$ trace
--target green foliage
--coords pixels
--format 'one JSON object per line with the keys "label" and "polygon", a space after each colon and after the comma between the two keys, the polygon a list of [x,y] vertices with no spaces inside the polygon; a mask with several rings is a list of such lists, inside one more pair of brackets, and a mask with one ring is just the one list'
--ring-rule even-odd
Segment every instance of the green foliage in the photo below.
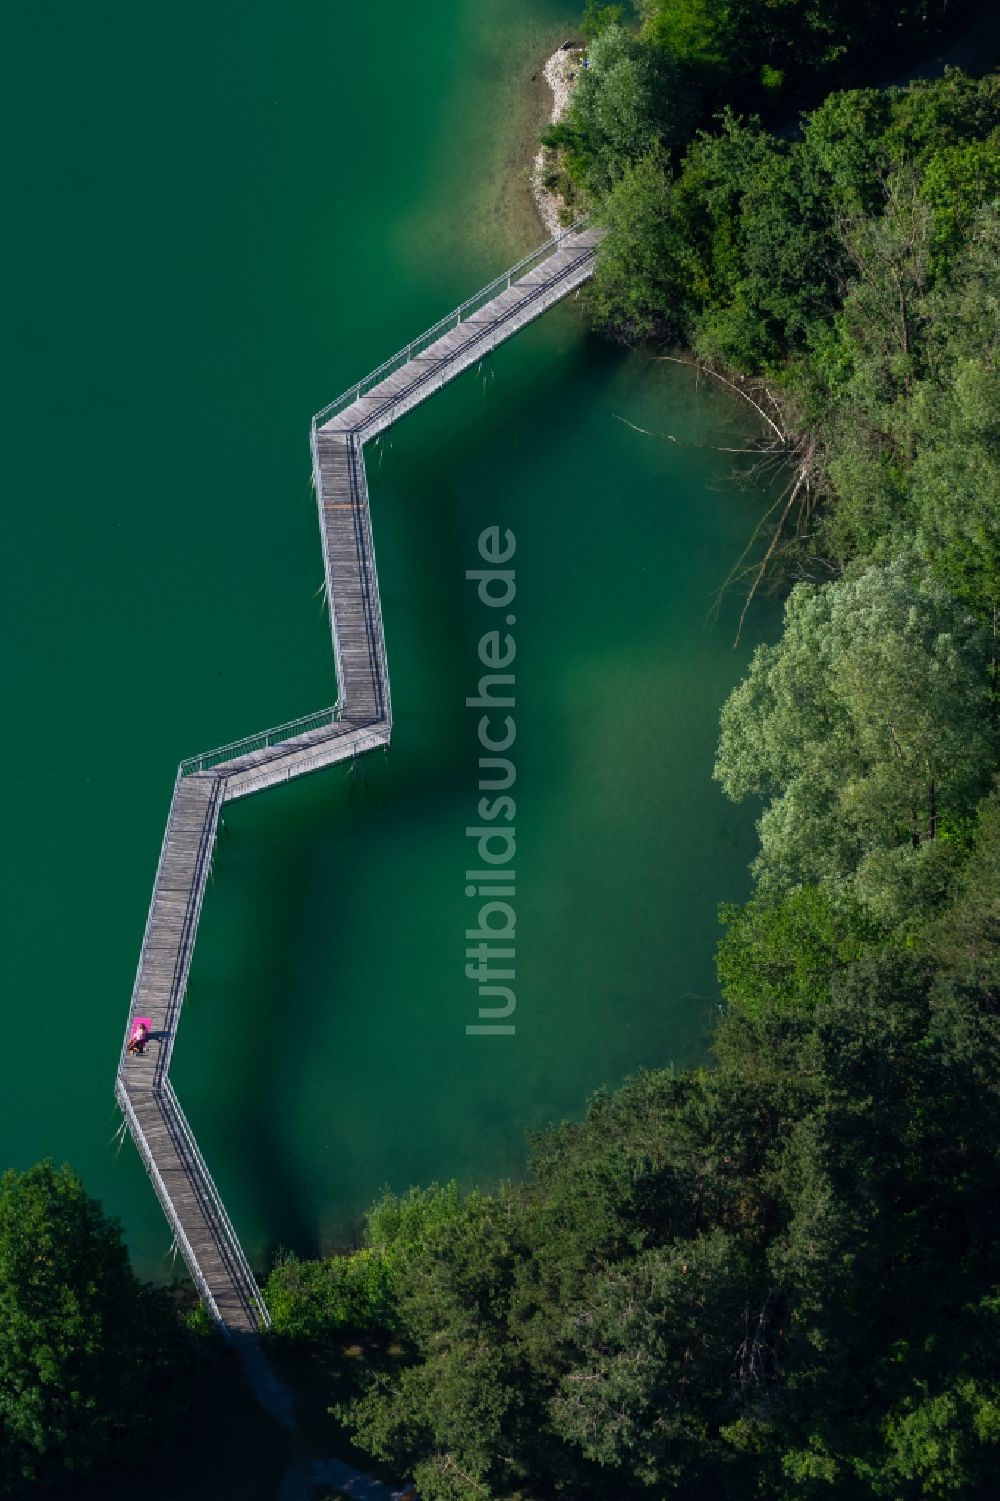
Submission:
{"label": "green foliage", "polygon": [[972,848],[950,893],[947,904],[927,925],[917,940],[917,949],[933,957],[942,972],[958,982],[1000,992],[1000,795],[995,791],[981,803],[974,825]]}
{"label": "green foliage", "polygon": [[[713,215],[712,268],[707,281],[718,290],[702,313],[696,314],[691,337],[701,355],[751,372],[774,365],[789,350],[804,347],[814,326],[829,313],[837,255],[831,239],[830,209],[817,182],[813,166],[804,152],[779,150],[771,138],[726,119],[719,147],[706,139],[692,155],[692,163],[710,188],[710,211]],[[719,214],[730,220],[734,201],[738,203],[737,224],[720,222]],[[726,258],[721,267],[716,260],[721,241]]]}
{"label": "green foliage", "polygon": [[454,1182],[443,1188],[435,1185],[426,1190],[412,1190],[402,1198],[387,1197],[369,1214],[367,1237],[382,1248],[390,1265],[396,1317],[411,1336],[434,1343],[442,1320],[457,1318],[461,1321],[475,1314],[490,1321],[501,1315],[508,1289],[503,1265],[507,1231],[505,1194],[491,1198],[476,1191],[462,1198]]}
{"label": "green foliage", "polygon": [[357,1443],[411,1471],[420,1494],[450,1499],[467,1496],[469,1485],[487,1487],[503,1467],[500,1456],[521,1404],[514,1362],[498,1338],[510,1297],[511,1241],[510,1203],[505,1190],[493,1198],[476,1193],[463,1198],[454,1184],[385,1198],[369,1213],[367,1238],[391,1261],[395,1324],[411,1344],[416,1359],[396,1376],[377,1376],[367,1397],[340,1414],[353,1426]]}
{"label": "green foliage", "polygon": [[932,305],[932,338],[928,375],[916,390],[914,401],[915,456],[912,471],[913,506],[921,549],[934,569],[958,597],[994,627],[1000,600],[1000,377],[1000,213],[994,208],[976,214],[968,247],[954,265],[949,285],[941,289]]}
{"label": "green foliage", "polygon": [[111,1465],[128,1466],[138,1455],[128,1436],[140,1433],[150,1449],[157,1434],[169,1433],[180,1402],[179,1381],[190,1362],[190,1350],[182,1326],[166,1296],[140,1284],[131,1272],[119,1226],[108,1220],[69,1168],[42,1162],[24,1173],[7,1172],[0,1181],[0,1493],[10,1493],[29,1483],[49,1483]]}
{"label": "green foliage", "polygon": [[704,74],[714,74],[719,80],[731,57],[734,44],[727,6],[716,0],[673,0],[669,3],[662,3],[658,0],[647,0],[638,7],[644,20],[643,29],[644,36],[682,62]]}
{"label": "green foliage", "polygon": [[934,269],[940,273],[946,272],[971,238],[978,209],[1000,195],[1000,142],[994,131],[989,140],[974,140],[940,148],[929,159],[923,174],[922,193],[933,213],[934,227],[932,240]]}
{"label": "green foliage", "polygon": [[730,1402],[732,1338],[745,1314],[749,1263],[737,1237],[717,1230],[677,1245],[645,1250],[634,1259],[618,1260],[594,1277],[587,1302],[567,1315],[561,1333],[572,1352],[571,1368],[561,1376],[549,1407],[553,1428],[590,1460],[653,1486],[668,1485],[672,1491],[683,1485],[690,1461],[704,1465],[707,1459],[725,1473],[730,1460],[708,1414]]}
{"label": "green foliage", "polygon": [[427,1352],[425,1360],[404,1369],[396,1378],[386,1374],[375,1379],[367,1396],[342,1414],[353,1428],[355,1442],[375,1455],[404,1466],[412,1475],[419,1495],[439,1501],[465,1501],[471,1491],[492,1496],[494,1476],[507,1467],[499,1460],[498,1449],[508,1447],[503,1441],[506,1420],[519,1404],[515,1379],[501,1356],[483,1341],[451,1336],[443,1331],[437,1348]]}
{"label": "green foliage", "polygon": [[1000,556],[997,403],[997,85],[956,74],[902,91],[831,94],[790,140],[730,111],[692,140],[697,99],[786,112],[824,80],[855,78],[902,29],[916,46],[942,25],[944,0],[873,8],[848,0],[641,0],[639,35],[623,30],[613,8],[589,4],[590,61],[567,118],[549,138],[607,226],[589,296],[595,323],[614,338],[687,340],[700,356],[763,379],[789,434],[791,494],[808,496],[793,555],[813,579],[791,590],[780,641],[761,648],[724,710],[716,774],[729,796],[764,798],[756,892],[743,908],[726,907],[718,970],[725,998],[712,1069],[648,1072],[592,1099],[584,1121],[557,1124],[533,1139],[527,1182],[462,1196],[455,1184],[386,1197],[368,1215],[365,1250],[330,1264],[283,1263],[274,1274],[283,1323],[320,1338],[342,1318],[353,1277],[407,1353],[339,1412],[361,1446],[414,1477],[426,1501],[560,1494],[586,1501],[738,1501],[994,1496],[1000,1489],[1000,1311],[996,1187],[1000,1150],[1000,794],[987,792],[996,773]]}
{"label": "green foliage", "polygon": [[961,616],[952,597],[913,560],[904,556],[822,587],[798,585],[786,601],[784,633],[778,645],[758,647],[748,676],[725,705],[715,774],[730,797],[762,796],[770,800],[760,820],[761,852],[755,868],[765,889],[779,892],[801,883],[828,883],[834,891],[847,890],[880,922],[897,925],[914,909],[932,905],[950,873],[951,849],[938,836],[941,818],[969,813],[984,789],[995,759],[995,733],[989,712],[988,639],[979,624]]}
{"label": "green foliage", "polygon": [[598,0],[586,0],[583,18],[581,24],[581,33],[585,39],[591,41],[611,26],[619,24],[624,12],[624,4],[605,4]]}
{"label": "green foliage", "polygon": [[949,387],[925,389],[917,406],[918,420],[923,419],[912,480],[920,543],[936,572],[984,618],[991,619],[1000,602],[1000,372],[977,360],[955,361]]}
{"label": "green foliage", "polygon": [[359,1331],[377,1325],[385,1327],[391,1315],[389,1270],[383,1257],[368,1248],[346,1256],[335,1256],[319,1261],[302,1261],[290,1254],[282,1254],[268,1279],[263,1293],[272,1320],[275,1333],[297,1339],[317,1340],[343,1328]]}
{"label": "green foliage", "polygon": [[[712,133],[697,134],[675,171],[664,131],[651,125],[632,133],[566,123],[562,136],[578,176],[607,199],[598,209],[610,228],[601,254],[617,267],[641,266],[634,286],[624,274],[606,283],[596,312],[601,328],[687,338],[702,355],[749,373],[780,370],[789,357],[805,359],[817,399],[827,408],[832,393],[844,411],[843,429],[873,430],[863,451],[896,444],[891,403],[922,375],[929,293],[950,271],[980,212],[996,192],[1000,91],[992,79],[977,83],[950,69],[944,79],[890,94],[866,90],[831,95],[807,120],[800,141],[769,136],[757,119],[741,120],[726,108]],[[602,82],[589,76],[581,105],[592,116]],[[641,157],[642,169],[628,178],[626,213],[616,204],[617,186]],[[636,319],[636,303],[648,305],[653,317]],[[648,103],[644,119],[654,121],[657,110]]]}
{"label": "green foliage", "polygon": [[968,141],[985,139],[996,129],[998,106],[1000,102],[1000,81],[995,74],[976,80],[957,68],[946,68],[943,78],[928,82],[919,81],[902,90],[892,91],[892,125],[889,142],[897,159],[908,157],[923,164],[942,149]]}
{"label": "green foliage", "polygon": [[184,1323],[191,1333],[201,1338],[210,1339],[218,1337],[218,1329],[203,1303],[199,1301],[196,1305],[188,1310],[184,1315]]}
{"label": "green foliage", "polygon": [[[554,1127],[535,1139],[528,1183],[462,1199],[431,1191],[432,1224],[407,1237],[396,1289],[410,1363],[378,1378],[344,1414],[361,1444],[414,1476],[427,1499],[564,1490],[583,1501],[608,1497],[800,1498],[832,1485],[843,1496],[987,1495],[997,1476],[997,1386],[1000,1370],[994,1259],[1000,1035],[989,994],[937,978],[922,960],[891,958],[839,967],[827,995],[795,1010],[781,998],[731,1010],[718,1027],[716,1068],[690,1073],[650,1072],[594,1099],[584,1122]],[[404,1201],[389,1202],[392,1244]],[[422,1218],[421,1196],[410,1197],[414,1223]]]}
{"label": "green foliage", "polygon": [[835,210],[840,212],[869,214],[878,212],[883,200],[882,185],[887,174],[898,161],[898,150],[888,147],[890,136],[895,139],[897,108],[891,95],[882,89],[835,91],[804,119],[802,150],[814,164],[824,183]]}
{"label": "green foliage", "polygon": [[411,1188],[404,1196],[387,1193],[366,1214],[366,1243],[388,1259],[403,1257],[431,1241],[463,1214],[463,1199],[457,1183],[452,1181],[445,1185],[434,1184],[426,1188]]}
{"label": "green foliage", "polygon": [[899,66],[961,14],[963,8],[945,0],[898,0],[890,6],[862,5],[852,0],[764,0],[636,0],[643,21],[642,36],[696,74],[710,96],[728,100],[741,109],[762,107],[773,94],[775,108],[800,105],[820,91],[881,73],[889,54]]}
{"label": "green foliage", "polygon": [[674,193],[663,172],[659,158],[655,154],[626,169],[605,200],[601,215],[611,231],[599,247],[595,272],[588,293],[593,321],[621,342],[630,343],[653,337],[678,337],[683,327],[683,242],[675,222]]}
{"label": "green foliage", "polygon": [[996,1470],[991,1456],[982,1454],[983,1447],[1000,1445],[1000,1385],[992,1381],[982,1390],[974,1380],[959,1380],[946,1390],[934,1393],[922,1382],[917,1394],[905,1398],[899,1409],[888,1416],[885,1423],[886,1444],[889,1454],[886,1471],[897,1483],[917,1485],[921,1496],[943,1498],[967,1495],[978,1480],[984,1488]]}
{"label": "green foliage", "polygon": [[685,142],[695,125],[697,106],[695,94],[668,55],[615,24],[605,24],[589,46],[587,68],[581,71],[565,118],[545,135],[546,144],[566,148],[571,171],[591,192],[605,193],[628,167],[656,149],[668,150]]}
{"label": "green foliage", "polygon": [[777,900],[758,895],[742,907],[723,905],[719,916],[726,930],[718,949],[717,968],[723,995],[729,1002],[751,1012],[777,1005],[793,1009],[811,1009],[826,999],[832,976],[859,958],[881,938],[881,930],[858,904],[845,897],[836,901],[822,886],[799,886]]}
{"label": "green foliage", "polygon": [[460,1224],[469,1225],[479,1202],[476,1196],[464,1200],[456,1183],[414,1189],[402,1196],[387,1194],[366,1213],[365,1246],[353,1253],[306,1261],[283,1251],[265,1284],[264,1295],[277,1334],[295,1339],[319,1342],[340,1330],[363,1331],[373,1328],[392,1329],[400,1323],[399,1299],[406,1299],[412,1283],[412,1268],[436,1253],[434,1248]]}

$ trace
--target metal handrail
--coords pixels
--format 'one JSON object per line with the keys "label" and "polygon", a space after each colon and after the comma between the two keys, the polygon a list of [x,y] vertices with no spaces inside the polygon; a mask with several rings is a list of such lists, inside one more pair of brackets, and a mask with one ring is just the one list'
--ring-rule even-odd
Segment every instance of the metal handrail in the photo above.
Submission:
{"label": "metal handrail", "polygon": [[147,952],[148,939],[153,917],[155,898],[159,883],[160,871],[164,861],[170,827],[170,814],[180,778],[180,771],[178,771],[168,812],[154,879],[153,894],[147,914],[136,974],[133,986],[129,1009],[128,1018],[119,1058],[118,1074],[120,1078],[127,1056],[127,1049],[133,1022],[139,985]]}
{"label": "metal handrail", "polygon": [[172,1200],[170,1193],[163,1181],[150,1146],[133,1107],[123,1080],[119,1077],[116,1082],[116,1097],[129,1125],[130,1133],[159,1199],[190,1273],[213,1318],[221,1326],[224,1322]]}
{"label": "metal handrail", "polygon": [[[164,1037],[154,1067],[154,1088],[158,1087],[168,1072],[176,1036],[176,1027],[185,996],[206,884],[210,872],[222,801],[223,785],[219,778],[212,783],[211,799],[199,839],[195,869],[189,887],[171,982],[164,1013]],[[154,903],[158,893],[154,886]]]}
{"label": "metal handrail", "polygon": [[209,1199],[221,1232],[242,1276],[245,1290],[255,1307],[255,1311],[266,1329],[271,1329],[271,1319],[254,1274],[192,1130],[171,1083],[168,1078],[163,1085],[161,1097],[165,1100],[177,1123],[187,1147],[197,1166],[200,1182]]}
{"label": "metal handrail", "polygon": [[[491,353],[496,346],[498,334],[510,320],[523,314],[526,308],[549,295],[554,287],[575,271],[576,265],[571,262],[550,280],[528,289],[516,304],[500,312],[492,322],[472,326],[475,331],[466,337],[458,349],[445,352],[427,368],[410,377],[403,391],[390,392],[352,428],[352,438],[364,443],[368,441],[368,431],[386,426],[381,420],[388,411],[392,421],[410,406],[416,393],[432,394],[443,372],[449,365],[467,361],[471,351],[480,356]],[[417,401],[424,399],[424,395],[417,395]],[[379,390],[376,384],[370,391]]]}
{"label": "metal handrail", "polygon": [[484,287],[456,308],[316,414],[312,420],[313,428],[320,427],[339,411],[352,404],[365,392],[410,361],[416,354],[452,328],[458,326],[469,313],[484,305],[504,287],[509,289],[517,277],[526,273],[528,268],[547,258],[568,237],[580,232],[588,222],[589,216],[583,216]]}
{"label": "metal handrail", "polygon": [[178,774],[183,777],[210,770],[224,762],[236,759],[240,756],[271,747],[300,734],[331,726],[340,720],[341,706],[337,704],[313,713],[243,738],[212,750],[181,761]]}
{"label": "metal handrail", "polygon": [[[367,565],[360,569],[369,662],[374,678],[374,716],[355,717],[346,703],[335,608],[331,610],[335,658],[342,698],[334,705],[181,761],[173,796],[185,776],[214,774],[181,923],[164,1011],[164,1042],[152,1080],[146,1085],[155,1100],[185,1174],[196,1195],[224,1269],[251,1323],[270,1328],[269,1314],[250,1265],[168,1075],[221,804],[225,798],[254,790],[252,768],[287,759],[287,777],[312,768],[291,742],[337,725],[346,733],[341,760],[388,743],[392,716],[383,627],[368,512],[363,450],[367,434],[394,400],[391,390],[346,434],[355,494],[365,502],[356,508],[355,537]],[[322,479],[317,428],[403,367],[503,290],[510,288],[589,222],[583,217],[488,284],[312,418],[310,437],[318,501],[322,504]],[[164,1181],[131,1099],[125,1069],[127,1029],[116,1082],[116,1096],[198,1290],[216,1321],[226,1325]],[[410,406],[441,370],[468,362],[508,320],[532,310],[547,288],[536,281],[505,301],[491,326],[476,321],[456,352],[449,348],[409,377]],[[129,1015],[130,1028],[139,984],[147,958],[152,919],[171,828],[168,817]],[[562,282],[578,283],[577,270],[592,251],[589,241],[564,258],[548,282],[550,290]],[[248,768],[235,766],[239,759],[273,749]],[[318,735],[306,744],[326,745],[335,737]]]}
{"label": "metal handrail", "polygon": [[[346,748],[331,761],[325,761],[316,766],[295,767],[291,766],[285,770],[283,780],[288,781],[305,772],[324,766],[352,761],[371,750],[387,746],[390,732],[387,720],[372,720],[355,727],[351,733],[332,743]],[[269,775],[276,763],[280,768],[282,757],[249,768],[234,779],[237,785],[227,784],[226,795],[228,800],[250,796],[261,790],[260,782],[253,779],[258,772],[266,779],[265,786],[275,785]],[[322,747],[329,742],[322,740],[316,743]]]}

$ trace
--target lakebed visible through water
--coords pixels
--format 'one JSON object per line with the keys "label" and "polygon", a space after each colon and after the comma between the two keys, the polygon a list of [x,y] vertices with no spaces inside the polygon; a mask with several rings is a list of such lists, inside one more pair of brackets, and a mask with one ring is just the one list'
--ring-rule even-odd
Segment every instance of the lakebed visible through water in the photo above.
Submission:
{"label": "lakebed visible through water", "polygon": [[[14,360],[6,391],[8,810],[0,1166],[67,1157],[125,1224],[141,1270],[165,1276],[169,1235],[130,1145],[116,1155],[112,1075],[177,759],[333,700],[332,665],[307,449],[308,415],[542,238],[519,170],[548,101],[527,82],[578,16],[576,0],[445,0],[431,11],[304,4],[282,17],[262,4],[172,7],[168,21],[117,3],[87,12],[61,1],[4,16],[2,111],[17,146],[10,190],[17,233],[6,247]],[[725,803],[710,776],[720,704],[744,668],[753,638],[731,651],[736,599],[708,626],[712,597],[759,515],[760,498],[731,482],[732,457],[714,451],[749,429],[746,413],[678,367],[600,344],[568,303],[398,426],[368,461],[395,717],[392,750],[227,809],[175,1057],[174,1080],[248,1251],[259,1261],[278,1242],[306,1251],[345,1240],[378,1190],[455,1175],[468,1184],[523,1170],[525,1129],[581,1110],[587,1094],[641,1066],[701,1059],[712,1014],[716,905],[746,894],[753,819]],[[495,524],[516,534],[517,1035],[470,1038],[476,987],[464,976],[470,825],[477,823],[476,645],[490,621],[469,580],[481,530]],[[617,418],[682,439],[643,437]]]}

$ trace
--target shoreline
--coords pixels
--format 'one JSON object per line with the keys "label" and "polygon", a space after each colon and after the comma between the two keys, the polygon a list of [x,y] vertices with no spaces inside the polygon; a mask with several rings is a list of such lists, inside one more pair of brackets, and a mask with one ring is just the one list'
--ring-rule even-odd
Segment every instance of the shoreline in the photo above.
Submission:
{"label": "shoreline", "polygon": [[[552,104],[548,124],[555,124],[563,117],[568,107],[574,86],[579,74],[585,48],[567,40],[545,61],[541,73],[552,95]],[[566,207],[562,196],[545,186],[544,177],[550,154],[545,146],[539,145],[532,164],[530,179],[531,195],[539,218],[551,237],[557,235],[564,226],[562,217]]]}

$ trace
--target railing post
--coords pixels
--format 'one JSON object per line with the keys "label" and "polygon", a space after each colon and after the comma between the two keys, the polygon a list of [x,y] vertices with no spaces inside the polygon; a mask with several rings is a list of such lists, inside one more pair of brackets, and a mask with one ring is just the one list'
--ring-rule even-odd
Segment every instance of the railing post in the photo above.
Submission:
{"label": "railing post", "polygon": [[[580,232],[589,221],[589,216],[585,215],[570,225],[562,228],[543,246],[498,277],[477,295],[443,318],[420,338],[411,342],[404,353],[407,360],[412,359],[416,348],[426,348],[431,339],[442,335],[455,319],[454,327],[462,324],[465,308],[482,306],[484,297],[505,285],[510,290],[517,275],[538,264],[568,237]],[[374,371],[322,410],[317,418],[324,423],[374,387],[378,379],[398,368],[399,354]]]}

